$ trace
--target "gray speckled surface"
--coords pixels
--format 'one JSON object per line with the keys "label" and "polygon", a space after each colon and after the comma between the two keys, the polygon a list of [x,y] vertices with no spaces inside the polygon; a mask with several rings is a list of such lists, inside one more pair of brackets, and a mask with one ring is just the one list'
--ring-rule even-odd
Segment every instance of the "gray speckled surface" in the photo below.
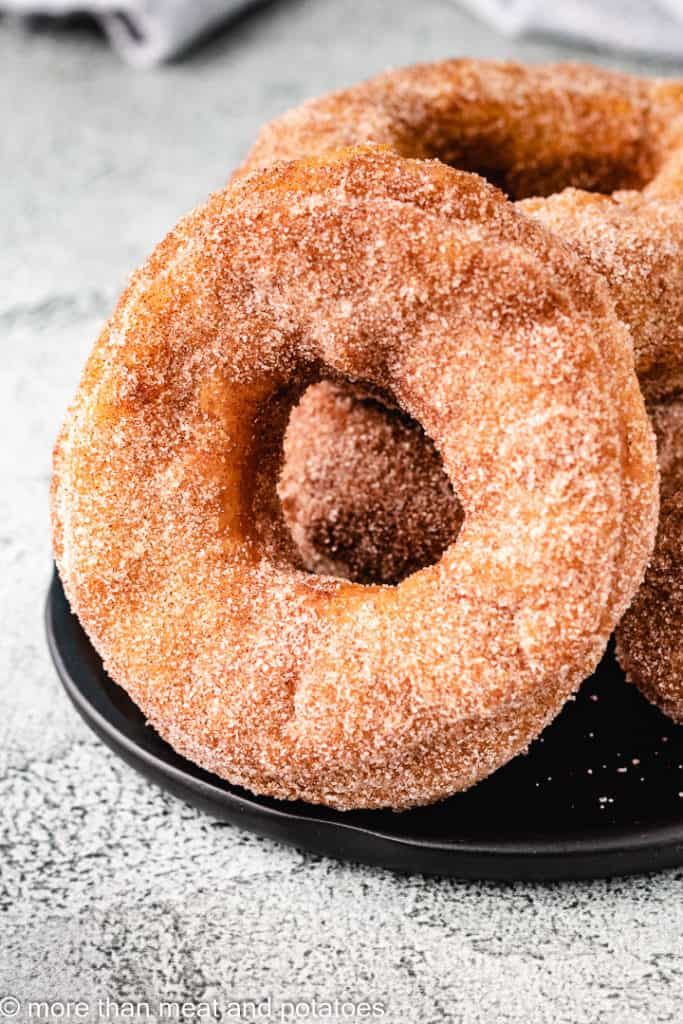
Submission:
{"label": "gray speckled surface", "polygon": [[[87,351],[128,273],[179,215],[221,182],[244,153],[260,122],[308,96],[395,64],[454,54],[551,58],[577,53],[557,44],[503,42],[447,2],[293,0],[259,12],[184,63],[149,74],[129,71],[88,31],[26,33],[11,18],[0,21],[0,121],[2,128],[0,247],[0,436],[0,612],[3,627],[0,637],[0,991],[24,1002],[14,1021],[30,1020],[26,999],[87,1001],[87,1020],[128,1019],[97,1007],[97,999],[149,1001],[153,1020],[157,999],[214,1000],[266,999],[279,1000],[367,999],[385,1004],[385,1020],[479,1024],[649,1024],[683,1020],[682,872],[583,884],[501,885],[409,878],[308,856],[220,825],[157,791],[114,758],[81,724],[60,690],[42,640],[42,603],[51,568],[46,506],[51,444]],[[307,1020],[328,1019],[319,1007]]]}

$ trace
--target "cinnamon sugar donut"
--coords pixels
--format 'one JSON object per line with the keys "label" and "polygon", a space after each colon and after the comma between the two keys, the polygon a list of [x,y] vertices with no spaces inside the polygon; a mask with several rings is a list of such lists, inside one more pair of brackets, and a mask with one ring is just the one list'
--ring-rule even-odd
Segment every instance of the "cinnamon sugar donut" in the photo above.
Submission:
{"label": "cinnamon sugar donut", "polygon": [[617,629],[617,657],[629,680],[637,685],[646,697],[677,722],[683,723],[683,402],[680,398],[651,410],[651,418],[656,432],[660,473],[662,503],[654,553],[643,583]]}
{"label": "cinnamon sugar donut", "polygon": [[683,83],[677,80],[639,78],[578,63],[531,66],[482,60],[454,59],[391,70],[354,86],[308,101],[263,127],[246,161],[245,170],[267,165],[276,159],[289,159],[363,141],[387,145],[407,157],[436,158],[450,165],[481,174],[515,200],[555,193],[569,186],[607,194],[619,189],[649,189],[669,194],[676,186],[676,162],[683,149],[680,119],[683,109]]}
{"label": "cinnamon sugar donut", "polygon": [[[230,186],[180,222],[133,279],[95,347],[56,447],[52,505],[56,559],[69,600],[108,669],[167,741],[201,766],[256,792],[339,807],[406,807],[435,800],[473,784],[527,746],[595,664],[642,575],[654,538],[658,492],[653,440],[632,366],[630,343],[601,279],[542,226],[517,214],[499,193],[480,179],[437,163],[406,160],[391,153],[353,150],[271,168]],[[420,423],[435,445],[466,516],[457,538],[436,563],[393,587],[363,586],[302,571],[275,492],[288,412],[306,386],[324,377],[359,383]]]}
{"label": "cinnamon sugar donut", "polygon": [[[277,159],[319,154],[335,146],[371,142],[388,145],[407,157],[435,157],[457,168],[479,172],[516,200],[537,197],[523,209],[557,229],[607,278],[622,315],[631,329],[641,387],[649,400],[658,400],[683,386],[683,218],[679,203],[665,201],[683,196],[683,81],[638,78],[581,64],[533,66],[470,60],[450,60],[391,71],[347,89],[311,101],[263,127],[242,170],[263,166]],[[612,200],[579,192],[616,193]],[[559,198],[541,199],[568,187],[570,191]]]}
{"label": "cinnamon sugar donut", "polygon": [[634,191],[616,192],[609,197],[569,188],[554,196],[524,200],[516,205],[525,213],[537,218],[568,241],[572,246],[607,282],[620,317],[629,327],[633,338],[637,373],[643,393],[649,402],[657,401],[683,388],[683,187],[679,199],[657,199]]}

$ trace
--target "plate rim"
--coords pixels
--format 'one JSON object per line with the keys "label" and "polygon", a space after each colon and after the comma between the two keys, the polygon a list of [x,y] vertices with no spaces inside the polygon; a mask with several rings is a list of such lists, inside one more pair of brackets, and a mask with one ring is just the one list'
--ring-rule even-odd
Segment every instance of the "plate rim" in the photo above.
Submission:
{"label": "plate rim", "polygon": [[[44,620],[48,650],[60,682],[82,719],[107,746],[136,770],[189,803],[200,804],[215,817],[264,836],[325,855],[355,860],[400,871],[492,880],[551,880],[608,877],[683,865],[683,823],[630,829],[621,825],[591,830],[589,839],[570,832],[550,839],[524,837],[500,843],[465,838],[451,842],[405,834],[401,835],[349,821],[327,818],[325,813],[340,813],[315,804],[321,816],[310,815],[282,801],[283,808],[267,805],[259,795],[245,795],[219,776],[215,784],[180,768],[138,744],[95,706],[70,672],[61,649],[57,602],[62,596],[70,614],[77,618],[69,606],[56,565],[45,599]],[[343,849],[332,851],[328,842],[312,843],[310,837],[287,835],[284,826],[295,822],[309,830],[343,835],[396,849],[398,864],[380,850],[347,854]],[[431,868],[424,858],[425,851],[437,856],[438,865]],[[411,867],[404,854],[411,852],[419,863]],[[484,860],[477,869],[471,862],[479,858]],[[255,819],[245,826],[245,817]],[[494,870],[489,860],[498,862]]]}

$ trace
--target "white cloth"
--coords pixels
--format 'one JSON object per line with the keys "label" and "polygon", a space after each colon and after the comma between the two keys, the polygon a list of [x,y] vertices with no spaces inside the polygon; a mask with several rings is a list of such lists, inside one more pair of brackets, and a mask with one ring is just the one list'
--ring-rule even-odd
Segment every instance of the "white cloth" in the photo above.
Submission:
{"label": "white cloth", "polygon": [[127,62],[142,67],[158,64],[175,56],[209,33],[232,16],[255,4],[259,0],[80,0],[0,0],[0,8],[13,13],[59,16],[80,13],[92,14],[99,21],[114,47]]}
{"label": "white cloth", "polygon": [[503,33],[513,37],[529,33],[559,36],[590,43],[598,47],[672,57],[683,57],[683,0],[458,0],[462,5],[481,17]]}

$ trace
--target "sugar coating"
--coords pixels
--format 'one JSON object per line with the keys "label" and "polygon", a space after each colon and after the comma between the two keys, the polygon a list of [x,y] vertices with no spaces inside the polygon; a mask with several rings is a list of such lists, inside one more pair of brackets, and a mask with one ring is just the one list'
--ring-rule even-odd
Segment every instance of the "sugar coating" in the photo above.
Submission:
{"label": "sugar coating", "polygon": [[683,723],[683,399],[675,398],[650,409],[651,419],[656,432],[661,484],[661,507],[655,549],[643,583],[617,629],[617,656],[629,679],[636,684],[646,697],[677,722]]}
{"label": "sugar coating", "polygon": [[[658,492],[653,438],[633,369],[630,341],[601,278],[544,227],[516,213],[500,193],[475,176],[375,149],[357,149],[273,167],[235,182],[181,221],[134,276],[94,349],[57,444],[52,499],[55,553],[68,597],[113,679],[125,688],[158,731],[182,754],[235,783],[278,798],[300,798],[337,807],[406,807],[439,799],[476,782],[527,746],[592,669],[641,578],[654,541]],[[276,489],[289,410],[309,385],[323,379],[350,381],[405,411],[431,437],[465,514],[462,527],[439,561],[395,586],[364,586],[304,572],[285,522]]]}

